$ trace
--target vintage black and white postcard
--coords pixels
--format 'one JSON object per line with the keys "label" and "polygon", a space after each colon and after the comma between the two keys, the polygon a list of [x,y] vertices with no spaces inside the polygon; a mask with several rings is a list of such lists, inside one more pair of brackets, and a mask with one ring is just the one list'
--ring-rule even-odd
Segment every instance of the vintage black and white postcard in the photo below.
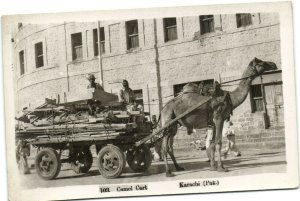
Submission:
{"label": "vintage black and white postcard", "polygon": [[9,200],[53,200],[198,193],[293,188],[299,186],[293,42],[292,7],[291,2],[220,5],[81,12],[20,15],[4,16],[2,20],[3,67],[4,71],[7,159]]}

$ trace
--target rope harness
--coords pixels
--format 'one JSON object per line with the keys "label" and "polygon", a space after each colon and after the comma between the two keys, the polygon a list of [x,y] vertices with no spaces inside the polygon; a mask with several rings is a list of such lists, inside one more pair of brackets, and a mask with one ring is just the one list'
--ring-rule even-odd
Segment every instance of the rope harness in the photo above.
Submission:
{"label": "rope harness", "polygon": [[256,70],[256,66],[259,64],[255,64],[257,65],[252,66],[252,70],[254,71],[255,75],[253,75],[242,78],[237,79],[224,82],[221,82],[220,85],[222,85],[233,82],[242,80],[255,77],[256,75],[257,77],[258,71]]}

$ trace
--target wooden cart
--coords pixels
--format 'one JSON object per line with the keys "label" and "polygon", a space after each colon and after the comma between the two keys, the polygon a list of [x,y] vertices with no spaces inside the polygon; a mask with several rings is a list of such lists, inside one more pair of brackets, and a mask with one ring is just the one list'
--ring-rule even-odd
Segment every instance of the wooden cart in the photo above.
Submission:
{"label": "wooden cart", "polygon": [[[125,111],[117,113],[113,112],[118,119],[125,119],[121,122],[117,123],[103,123],[103,119],[100,119],[102,123],[97,123],[97,118],[88,121],[84,120],[74,121],[67,121],[63,124],[54,124],[50,126],[37,127],[26,129],[20,129],[16,131],[16,139],[24,140],[29,144],[38,148],[38,153],[35,158],[35,165],[38,175],[42,178],[48,180],[53,179],[59,174],[62,163],[70,163],[75,173],[84,173],[88,172],[92,165],[93,159],[90,149],[90,145],[95,145],[98,154],[96,164],[101,175],[106,178],[115,178],[121,175],[127,161],[129,166],[133,171],[138,172],[145,171],[150,167],[152,160],[152,155],[149,148],[154,144],[155,140],[151,140],[154,136],[161,135],[170,126],[212,98],[208,97],[174,119],[153,133],[151,122],[144,121],[144,113],[137,111],[129,112]],[[65,149],[69,151],[68,157],[62,159],[62,153]],[[35,112],[47,111],[49,108],[37,108]]]}
{"label": "wooden cart", "polygon": [[[98,154],[96,163],[99,171],[104,178],[115,178],[121,175],[127,161],[128,165],[133,171],[138,172],[147,170],[151,164],[152,158],[149,146],[145,144],[139,147],[135,147],[134,143],[142,139],[152,133],[151,122],[145,120],[145,113],[138,111],[131,111],[131,112],[107,108],[100,115],[88,115],[82,118],[74,118],[70,112],[64,107],[52,104],[45,104],[33,110],[27,110],[25,114],[28,116],[35,116],[31,119],[23,116],[17,119],[36,125],[27,127],[21,126],[16,129],[16,141],[20,140],[37,148],[38,151],[35,157],[35,165],[38,175],[42,178],[48,180],[53,179],[59,174],[62,163],[70,163],[71,167],[75,173],[87,173],[91,167],[93,162],[93,158],[90,148],[94,144]],[[62,156],[64,151],[68,152],[68,157]],[[78,116],[78,112],[74,113]],[[87,113],[87,111],[81,113]]]}

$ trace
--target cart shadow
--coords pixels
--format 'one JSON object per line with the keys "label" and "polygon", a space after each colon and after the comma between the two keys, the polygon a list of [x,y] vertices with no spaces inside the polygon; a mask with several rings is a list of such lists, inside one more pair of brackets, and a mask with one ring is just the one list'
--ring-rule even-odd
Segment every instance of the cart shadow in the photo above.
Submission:
{"label": "cart shadow", "polygon": [[[251,157],[242,158],[242,157],[223,160],[224,167],[228,167],[229,171],[237,171],[243,169],[247,169],[261,167],[266,166],[283,165],[288,163],[284,160],[265,162],[254,162],[262,157],[270,157],[281,153],[279,152],[274,152],[272,153],[267,153],[255,154]],[[176,176],[193,173],[201,172],[205,171],[209,171],[210,163],[206,161],[200,160],[202,161],[195,161],[196,158],[193,158],[195,160],[189,162],[180,157],[178,160],[180,166],[184,168],[184,171],[179,171],[181,172],[176,171],[175,167],[172,162],[173,161],[168,160],[169,165],[170,169],[174,172]],[[165,173],[165,166],[163,162],[158,162],[151,165],[149,169],[145,172],[139,173],[134,172],[127,166],[124,168],[123,173],[119,178],[127,178],[144,177],[153,175],[157,175]],[[88,171],[88,173],[66,176],[56,178],[57,180],[75,178],[80,178],[93,176],[97,176],[101,175],[97,169]],[[71,169],[65,169],[62,171],[67,171]],[[251,162],[250,164],[246,162]]]}
{"label": "cart shadow", "polygon": [[[94,169],[96,170],[90,170],[89,172],[85,173],[78,174],[74,175],[59,177],[58,177],[54,180],[68,179],[77,178],[81,178],[93,176],[99,176],[101,175],[98,170],[99,169]],[[129,167],[125,167],[123,170],[123,175],[117,178],[126,178],[135,177],[150,176],[151,174],[146,172],[138,173],[132,171]],[[65,169],[61,171],[71,171],[71,169]]]}
{"label": "cart shadow", "polygon": [[[70,179],[75,178],[81,178],[85,177],[96,176],[100,175],[99,171],[97,170],[90,170],[89,172],[85,173],[78,174],[69,176],[58,177],[54,180]],[[69,171],[69,169],[64,169],[66,170],[62,170],[65,171]]]}

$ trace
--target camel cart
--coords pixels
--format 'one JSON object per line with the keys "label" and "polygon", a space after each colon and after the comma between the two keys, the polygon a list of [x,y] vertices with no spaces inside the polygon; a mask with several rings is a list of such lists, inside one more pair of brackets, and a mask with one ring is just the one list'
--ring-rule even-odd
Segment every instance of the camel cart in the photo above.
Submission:
{"label": "camel cart", "polygon": [[[141,111],[127,111],[122,104],[116,101],[117,97],[111,96],[114,94],[107,94],[97,95],[100,99],[95,98],[95,92],[93,92],[93,96],[83,100],[70,99],[73,101],[62,104],[57,104],[53,101],[49,100],[44,104],[32,110],[27,109],[21,117],[17,118],[19,123],[16,127],[16,140],[33,147],[37,148],[37,153],[35,157],[35,166],[37,174],[43,179],[48,180],[56,178],[60,171],[62,163],[69,163],[72,170],[76,173],[84,173],[88,172],[92,165],[93,161],[91,146],[94,145],[97,153],[96,161],[97,167],[101,175],[106,178],[115,178],[120,176],[127,162],[130,168],[135,172],[139,172],[147,170],[151,164],[152,160],[149,144],[145,143],[137,148],[134,144],[152,133],[151,122],[147,121],[145,117],[145,113]],[[91,106],[96,110],[93,114],[89,114]],[[106,99],[101,99],[101,97],[106,97]]]}
{"label": "camel cart", "polygon": [[[120,176],[127,162],[130,168],[135,172],[140,172],[145,171],[150,167],[152,160],[152,156],[150,149],[158,139],[163,136],[163,132],[169,127],[211,99],[211,97],[205,97],[202,101],[177,117],[153,133],[151,122],[145,120],[145,114],[140,111],[126,111],[119,102],[103,102],[93,99],[88,99],[84,101],[74,101],[58,105],[50,101],[33,110],[26,110],[25,114],[17,120],[36,125],[28,127],[18,127],[16,131],[16,139],[24,141],[32,146],[37,148],[38,151],[35,157],[35,165],[38,175],[45,180],[50,180],[56,178],[60,171],[62,163],[69,163],[72,170],[76,173],[87,173],[91,167],[93,162],[93,157],[90,148],[93,144],[98,154],[96,164],[101,175],[106,178],[115,178]],[[99,107],[97,112],[92,116],[87,114],[88,106],[92,102]]]}

